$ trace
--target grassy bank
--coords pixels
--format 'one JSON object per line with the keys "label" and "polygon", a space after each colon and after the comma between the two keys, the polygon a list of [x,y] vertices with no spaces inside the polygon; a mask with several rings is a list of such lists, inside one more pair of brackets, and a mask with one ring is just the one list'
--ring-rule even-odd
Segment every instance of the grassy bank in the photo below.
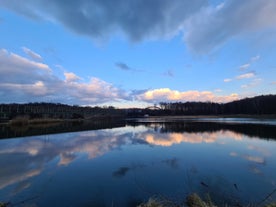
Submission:
{"label": "grassy bank", "polygon": [[7,124],[14,126],[18,126],[33,125],[45,124],[61,122],[64,120],[60,119],[52,119],[46,118],[30,119],[27,117],[17,117],[7,122]]}
{"label": "grassy bank", "polygon": [[276,207],[276,201],[274,202],[266,202],[268,198],[266,198],[260,202],[255,204],[247,204],[243,205],[237,202],[233,204],[228,204],[226,203],[222,205],[216,205],[212,200],[208,194],[205,197],[205,199],[201,198],[198,194],[194,193],[193,193],[189,195],[188,195],[185,200],[179,203],[177,203],[168,199],[160,198],[151,198],[146,202],[139,205],[136,207],[227,207],[231,206],[242,207],[244,206],[249,207]]}

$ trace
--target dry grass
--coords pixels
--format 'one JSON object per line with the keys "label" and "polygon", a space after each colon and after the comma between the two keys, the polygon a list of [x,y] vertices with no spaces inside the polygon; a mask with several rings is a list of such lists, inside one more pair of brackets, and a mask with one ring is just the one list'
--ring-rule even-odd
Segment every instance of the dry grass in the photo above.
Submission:
{"label": "dry grass", "polygon": [[63,121],[64,120],[58,119],[41,118],[35,119],[29,119],[29,117],[25,116],[20,116],[18,117],[17,117],[9,121],[9,124],[13,126],[18,126],[35,125],[44,124],[55,123]]}

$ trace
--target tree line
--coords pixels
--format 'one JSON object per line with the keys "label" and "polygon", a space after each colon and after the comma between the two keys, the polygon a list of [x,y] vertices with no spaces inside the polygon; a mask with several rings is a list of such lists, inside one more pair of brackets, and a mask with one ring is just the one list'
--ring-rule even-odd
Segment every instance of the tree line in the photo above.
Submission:
{"label": "tree line", "polygon": [[59,103],[46,103],[42,102],[40,103],[33,103],[19,104],[15,103],[7,104],[0,104],[0,120],[10,120],[17,117],[21,116],[26,116],[31,119],[41,118],[64,119],[81,119],[85,118],[87,119],[95,117],[121,116],[121,111],[110,106],[108,107],[97,107],[84,106],[86,107],[74,105],[73,106]]}
{"label": "tree line", "polygon": [[113,117],[117,116],[124,117],[136,117],[148,115],[154,116],[179,115],[229,115],[242,114],[255,115],[276,114],[276,95],[263,95],[251,98],[247,98],[240,100],[227,103],[197,102],[161,102],[158,107],[150,107],[143,109],[130,108],[128,109],[117,109],[111,106],[107,107],[97,107],[70,105],[55,103],[33,103],[19,104],[15,103],[7,104],[0,104],[0,120],[9,120],[19,116],[28,116],[28,118],[47,118],[70,119],[80,119],[85,118],[87,119],[95,117],[107,117],[111,116]]}
{"label": "tree line", "polygon": [[257,115],[272,114],[276,114],[276,95],[261,95],[263,96],[258,96],[251,98],[247,98],[240,100],[224,103],[200,102],[184,102],[186,103],[180,102],[170,103],[162,102],[160,103],[161,113],[169,115],[221,115],[244,114]]}

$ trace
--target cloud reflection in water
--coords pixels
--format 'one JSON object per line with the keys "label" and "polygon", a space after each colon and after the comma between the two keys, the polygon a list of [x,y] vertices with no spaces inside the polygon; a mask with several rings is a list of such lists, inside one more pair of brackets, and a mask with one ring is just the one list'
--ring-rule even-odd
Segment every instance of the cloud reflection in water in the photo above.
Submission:
{"label": "cloud reflection in water", "polygon": [[[224,143],[225,140],[231,139],[237,141],[241,141],[244,135],[232,131],[220,130],[213,132],[205,132],[195,133],[182,132],[161,133],[158,125],[153,128],[144,126],[128,126],[120,128],[70,133],[13,139],[3,140],[0,141],[0,165],[3,166],[0,172],[0,190],[12,185],[16,184],[15,188],[23,190],[31,186],[30,179],[41,174],[45,169],[47,164],[51,162],[57,168],[69,165],[77,159],[83,154],[87,155],[87,159],[95,159],[111,151],[126,145],[156,145],[162,147],[169,147],[176,144],[185,143],[197,144],[202,143],[212,143],[217,142]],[[125,167],[113,172],[113,176],[117,177],[124,176],[131,168]],[[178,159],[174,158],[171,160],[163,160],[163,162],[173,168],[178,168]],[[258,163],[265,163],[263,159],[256,157],[244,156],[245,159]],[[256,148],[250,147],[251,151]],[[232,156],[235,156],[233,151]]]}

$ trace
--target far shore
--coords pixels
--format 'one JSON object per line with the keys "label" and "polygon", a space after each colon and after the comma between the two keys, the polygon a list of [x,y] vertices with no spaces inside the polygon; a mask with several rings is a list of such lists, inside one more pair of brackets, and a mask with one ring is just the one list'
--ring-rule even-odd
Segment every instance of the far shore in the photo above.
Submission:
{"label": "far shore", "polygon": [[171,119],[169,118],[176,119],[192,119],[209,118],[248,118],[265,119],[276,119],[276,114],[268,114],[258,115],[240,114],[235,114],[231,115],[179,115],[157,116],[153,116],[135,117],[130,117],[133,118],[164,118]]}
{"label": "far shore", "polygon": [[96,116],[87,118],[71,119],[48,118],[38,118],[30,119],[27,117],[17,117],[13,119],[9,120],[2,120],[2,122],[0,122],[0,125],[15,125],[13,126],[20,125],[18,126],[27,125],[36,125],[53,123],[68,122],[92,121],[111,119],[141,119],[139,118],[148,119],[157,119],[161,118],[170,119],[179,119],[177,120],[186,119],[196,119],[221,118],[245,118],[266,119],[276,119],[276,114],[255,115],[241,114],[235,114],[233,115],[178,115],[172,116],[174,115],[162,116],[142,116],[134,117],[112,116]]}
{"label": "far shore", "polygon": [[118,116],[96,116],[87,118],[69,119],[51,118],[35,118],[31,119],[27,117],[17,117],[13,119],[7,120],[1,120],[0,125],[15,125],[13,126],[20,125],[18,126],[27,125],[36,125],[53,123],[70,122],[93,121],[99,121],[111,119],[122,119],[122,117]]}

